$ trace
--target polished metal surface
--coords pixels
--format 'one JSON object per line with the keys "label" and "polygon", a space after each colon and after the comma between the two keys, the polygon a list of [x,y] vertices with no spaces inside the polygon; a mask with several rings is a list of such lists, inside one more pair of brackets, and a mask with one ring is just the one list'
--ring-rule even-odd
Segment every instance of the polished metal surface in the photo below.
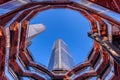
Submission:
{"label": "polished metal surface", "polygon": [[[10,76],[12,80],[20,80],[24,76],[31,79],[44,80],[52,80],[50,79],[57,80],[84,80],[91,79],[95,78],[103,80],[108,80],[108,78],[111,80],[119,80],[120,78],[120,65],[119,67],[120,62],[119,53],[120,53],[119,49],[120,45],[120,28],[119,30],[120,24],[120,14],[115,10],[116,12],[112,11],[113,9],[108,7],[112,4],[107,2],[109,1],[107,0],[104,1],[108,4],[107,8],[104,2],[103,6],[102,6],[98,4],[100,0],[91,0],[93,1],[97,1],[93,3],[89,1],[92,1],[90,0],[75,0],[77,1],[71,0],[61,0],[63,1],[57,0],[51,0],[47,1],[35,0],[34,1],[30,0],[12,0],[8,1],[4,0],[1,0],[0,3],[0,56],[0,79],[3,80],[9,80]],[[44,28],[39,27],[40,31],[36,30],[38,27],[33,28],[29,28],[29,22],[36,14],[40,12],[52,8],[67,8],[78,11],[79,12],[85,17],[89,20],[91,26],[92,38],[94,42],[92,50],[91,49],[90,54],[88,57],[85,62],[75,66],[73,66],[74,63],[69,53],[70,53],[65,43],[61,40],[56,41],[52,51],[52,55],[49,66],[49,69],[46,67],[42,65],[35,62],[34,61],[31,55],[26,42],[27,42],[27,38],[29,38],[29,40],[42,31],[44,31]],[[118,2],[117,4],[116,0],[111,0],[113,5],[115,4],[116,2],[116,6],[114,7],[119,7]],[[32,30],[33,33],[27,37],[29,33]],[[110,72],[113,72],[113,74],[109,75]],[[36,25],[39,26],[43,27],[43,25]],[[31,68],[35,70],[33,72]],[[28,32],[28,29],[32,29],[30,30]],[[93,34],[97,34],[97,36],[95,35]]]}

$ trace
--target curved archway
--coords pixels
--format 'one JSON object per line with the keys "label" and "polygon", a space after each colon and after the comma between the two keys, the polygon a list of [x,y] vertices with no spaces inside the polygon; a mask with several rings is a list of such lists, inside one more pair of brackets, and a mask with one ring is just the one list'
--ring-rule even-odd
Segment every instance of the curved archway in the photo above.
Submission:
{"label": "curved archway", "polygon": [[[12,42],[16,41],[16,43],[19,43],[17,44],[13,45],[13,44],[11,44],[11,50],[9,50],[13,52],[10,52],[10,55],[12,55],[10,59],[10,61],[14,61],[17,65],[16,58],[18,58],[18,54],[20,52],[15,51],[19,48],[15,46],[19,46],[20,45],[20,51],[22,51],[21,53],[25,51],[26,53],[26,46],[25,41],[27,33],[27,30],[28,22],[34,15],[42,10],[43,10],[56,7],[60,8],[64,8],[66,7],[71,9],[71,8],[82,12],[82,14],[84,14],[91,22],[92,20],[92,28],[93,32],[98,32],[97,26],[96,25],[96,21],[89,16],[91,15],[87,13],[78,8],[70,6],[71,5],[63,5],[55,6],[57,5],[49,6],[51,5],[44,7],[43,7],[40,9],[38,9],[42,6],[34,6],[39,8],[37,9],[38,8],[35,8],[31,9],[20,12],[19,13],[16,17],[16,18],[13,22],[9,23],[13,25],[14,26],[9,29],[12,31],[13,31],[13,35],[17,35],[21,34],[19,32],[19,28],[21,27],[22,28],[22,32],[24,32],[22,35],[17,37],[13,36],[12,37],[14,40],[11,42],[14,43]],[[24,55],[23,57],[26,63],[28,63],[28,65],[36,67],[40,66],[39,67],[41,66],[39,65],[35,66],[35,63],[30,62],[27,60],[26,59]],[[20,71],[20,68],[18,67],[14,69],[13,62],[10,62],[10,64],[16,72],[18,72]],[[53,74],[52,74],[46,69],[42,67],[43,69],[44,70],[40,69],[45,72],[49,75],[51,75],[52,78],[53,76]],[[21,74],[17,73],[20,75],[27,76],[32,76],[31,74],[27,73],[26,74],[23,70],[23,74],[21,71]],[[20,43],[18,41],[15,40],[19,40],[17,39],[21,39],[21,42]],[[22,27],[19,25],[21,24],[23,25]],[[38,78],[36,79],[40,79],[42,78]],[[17,54],[13,54],[16,53],[17,53]],[[15,24],[17,25],[14,25]]]}

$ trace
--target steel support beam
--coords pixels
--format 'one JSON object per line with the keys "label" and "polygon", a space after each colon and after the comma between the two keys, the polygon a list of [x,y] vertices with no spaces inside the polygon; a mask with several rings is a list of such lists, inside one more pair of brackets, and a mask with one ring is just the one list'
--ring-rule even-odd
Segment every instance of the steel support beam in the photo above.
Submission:
{"label": "steel support beam", "polygon": [[108,41],[103,41],[105,40],[101,38],[103,37],[101,37],[96,33],[89,32],[88,35],[88,36],[100,44],[104,49],[108,51],[108,52],[117,63],[119,66],[120,64],[120,53],[119,55],[120,50]]}

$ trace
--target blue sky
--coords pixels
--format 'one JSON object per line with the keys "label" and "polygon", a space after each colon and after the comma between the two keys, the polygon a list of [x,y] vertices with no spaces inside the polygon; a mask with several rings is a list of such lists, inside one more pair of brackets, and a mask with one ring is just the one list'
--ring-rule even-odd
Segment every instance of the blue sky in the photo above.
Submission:
{"label": "blue sky", "polygon": [[59,38],[61,38],[67,45],[68,43],[68,47],[75,62],[77,64],[82,62],[85,61],[86,58],[93,44],[91,39],[87,36],[87,32],[90,31],[90,25],[87,19],[79,13],[79,12],[68,9],[51,9],[41,12],[35,17],[30,21],[30,24],[44,24],[46,26],[46,30],[42,33],[33,39],[32,40],[32,45],[29,47],[33,57],[36,62],[41,63],[47,66],[48,66],[49,61],[52,50],[53,43]]}

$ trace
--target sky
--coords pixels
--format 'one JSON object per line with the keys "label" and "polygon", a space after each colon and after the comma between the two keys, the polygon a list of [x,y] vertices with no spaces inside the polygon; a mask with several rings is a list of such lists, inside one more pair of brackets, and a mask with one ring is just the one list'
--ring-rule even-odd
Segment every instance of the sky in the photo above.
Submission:
{"label": "sky", "polygon": [[41,12],[30,21],[30,24],[44,24],[46,28],[46,30],[34,38],[32,40],[32,44],[29,48],[35,61],[35,62],[40,63],[44,65],[48,66],[50,57],[51,55],[53,44],[56,40],[60,38],[61,39],[66,43],[73,57],[75,64],[77,64],[81,63],[85,61],[93,45],[93,43],[91,39],[87,36],[87,32],[90,31],[90,24],[88,20],[80,13],[76,11],[68,9],[51,9]]}

